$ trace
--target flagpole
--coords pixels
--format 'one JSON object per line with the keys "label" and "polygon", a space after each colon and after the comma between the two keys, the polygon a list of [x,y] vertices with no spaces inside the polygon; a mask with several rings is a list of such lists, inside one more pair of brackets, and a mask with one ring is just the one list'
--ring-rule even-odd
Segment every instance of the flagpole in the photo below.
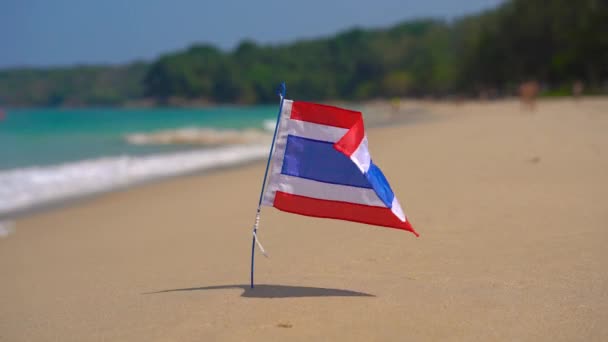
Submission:
{"label": "flagpole", "polygon": [[251,263],[250,284],[251,288],[254,288],[254,264],[255,248],[257,235],[257,231],[259,224],[261,209],[262,201],[267,178],[267,176],[274,147],[282,110],[283,104],[285,98],[286,92],[286,86],[285,82],[282,82],[279,89],[280,103],[272,141],[268,159],[264,176],[262,184],[255,220],[253,228],[253,232],[251,254]]}

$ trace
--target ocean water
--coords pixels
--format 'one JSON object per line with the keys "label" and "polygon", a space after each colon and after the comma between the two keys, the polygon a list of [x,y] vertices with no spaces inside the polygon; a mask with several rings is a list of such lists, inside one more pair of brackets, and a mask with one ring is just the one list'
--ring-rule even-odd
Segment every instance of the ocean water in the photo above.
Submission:
{"label": "ocean water", "polygon": [[232,165],[267,157],[272,126],[276,116],[277,106],[254,106],[250,107],[223,107],[200,109],[24,109],[6,110],[0,118],[0,217],[5,216],[53,201],[107,190],[157,178],[177,175],[189,172]]}

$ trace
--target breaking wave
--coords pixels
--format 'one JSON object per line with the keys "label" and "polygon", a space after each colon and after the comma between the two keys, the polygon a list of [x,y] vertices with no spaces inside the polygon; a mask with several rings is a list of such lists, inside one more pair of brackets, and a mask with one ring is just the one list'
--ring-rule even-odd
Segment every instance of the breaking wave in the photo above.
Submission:
{"label": "breaking wave", "polygon": [[154,179],[221,167],[232,166],[267,157],[268,153],[268,144],[256,144],[254,145],[241,145],[167,154],[161,154],[142,156],[124,156],[100,158],[43,167],[31,167],[0,171],[0,216],[56,201],[89,194],[106,191]]}
{"label": "breaking wave", "polygon": [[273,126],[269,133],[269,123],[264,122],[264,130],[256,129],[234,130],[222,130],[207,128],[185,128],[147,133],[132,133],[125,136],[126,141],[135,145],[158,145],[181,144],[188,145],[217,146],[235,144],[248,144],[269,143],[271,138],[271,133],[274,129],[274,122],[270,122]]}

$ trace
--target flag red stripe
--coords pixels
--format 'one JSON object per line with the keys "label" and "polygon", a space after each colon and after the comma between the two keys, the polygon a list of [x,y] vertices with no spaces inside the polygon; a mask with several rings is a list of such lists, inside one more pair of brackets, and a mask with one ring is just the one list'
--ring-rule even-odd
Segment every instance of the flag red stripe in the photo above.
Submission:
{"label": "flag red stripe", "polygon": [[389,208],[384,208],[344,202],[318,199],[281,192],[277,190],[274,201],[274,207],[280,210],[297,214],[308,216],[345,220],[381,226],[409,231],[419,236],[408,221],[404,222],[400,221]]}
{"label": "flag red stripe", "polygon": [[349,130],[334,146],[334,148],[349,157],[354,153],[359,146],[365,135],[363,121],[361,117]]}
{"label": "flag red stripe", "polygon": [[350,129],[334,146],[339,151],[350,157],[358,147],[362,140],[365,134],[362,115],[360,112],[348,110],[336,107],[326,105],[295,101],[292,105],[290,119],[295,120],[310,122],[318,124]]}
{"label": "flag red stripe", "polygon": [[298,101],[294,101],[292,105],[290,118],[293,120],[305,121],[323,125],[338,127],[350,129],[356,122],[362,118],[362,114],[360,112],[348,110],[332,106]]}

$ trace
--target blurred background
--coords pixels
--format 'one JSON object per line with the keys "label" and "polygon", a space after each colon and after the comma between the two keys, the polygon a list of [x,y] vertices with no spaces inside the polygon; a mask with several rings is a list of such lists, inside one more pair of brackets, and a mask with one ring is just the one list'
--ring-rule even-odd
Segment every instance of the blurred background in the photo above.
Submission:
{"label": "blurred background", "polygon": [[605,1],[530,0],[402,1],[395,0],[330,2],[317,0],[298,3],[282,1],[237,2],[180,1],[176,3],[163,1],[84,1],[62,0],[51,1],[3,1],[0,24],[1,53],[0,58],[0,104],[6,107],[59,106],[190,105],[224,103],[254,104],[276,102],[275,85],[285,79],[292,93],[301,99],[325,100],[330,99],[364,100],[392,96],[476,96],[484,90],[503,95],[514,94],[521,81],[538,80],[545,95],[569,95],[574,81],[582,81],[586,93],[606,92],[608,73],[608,6]]}
{"label": "blurred background", "polygon": [[27,0],[2,2],[0,15],[0,215],[22,210],[49,200],[121,186],[156,177],[233,164],[264,157],[276,110],[276,87],[283,79],[288,84],[288,96],[302,100],[367,102],[373,100],[404,98],[445,99],[483,98],[490,99],[522,94],[529,97],[544,96],[596,95],[608,92],[608,4],[599,0],[498,0],[426,1],[378,0],[288,2],[284,1],[128,1]]}

